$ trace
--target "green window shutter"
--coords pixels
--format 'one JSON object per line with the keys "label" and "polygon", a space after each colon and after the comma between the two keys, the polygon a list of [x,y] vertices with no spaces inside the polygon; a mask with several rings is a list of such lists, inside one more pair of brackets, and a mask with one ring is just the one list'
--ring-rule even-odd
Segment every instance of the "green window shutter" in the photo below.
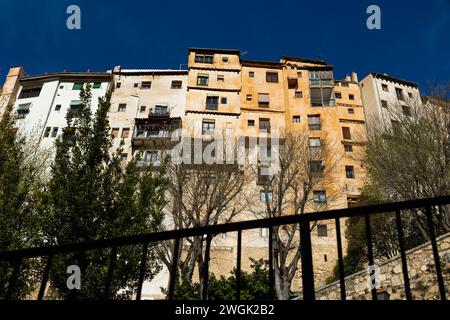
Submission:
{"label": "green window shutter", "polygon": [[101,83],[94,83],[93,86],[94,89],[97,89],[101,87]]}
{"label": "green window shutter", "polygon": [[76,90],[81,90],[83,87],[84,83],[74,83],[73,88],[71,89]]}

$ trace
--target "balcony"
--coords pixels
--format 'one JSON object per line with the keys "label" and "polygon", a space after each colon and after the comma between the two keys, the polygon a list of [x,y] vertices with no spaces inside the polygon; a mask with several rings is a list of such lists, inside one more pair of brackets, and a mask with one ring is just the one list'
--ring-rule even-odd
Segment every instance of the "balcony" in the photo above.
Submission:
{"label": "balcony", "polygon": [[136,118],[132,142],[133,147],[137,148],[144,147],[154,147],[163,148],[170,147],[172,133],[177,129],[181,128],[181,117],[170,117],[168,112],[150,113],[147,118]]}

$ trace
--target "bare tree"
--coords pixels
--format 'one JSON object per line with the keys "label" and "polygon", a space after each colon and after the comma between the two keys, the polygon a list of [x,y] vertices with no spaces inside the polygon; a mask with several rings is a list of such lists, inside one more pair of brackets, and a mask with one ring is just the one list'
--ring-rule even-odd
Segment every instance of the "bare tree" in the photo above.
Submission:
{"label": "bare tree", "polygon": [[[323,210],[331,204],[337,193],[332,192],[332,175],[340,159],[331,156],[330,148],[325,138],[312,142],[306,133],[287,133],[280,144],[278,154],[272,155],[278,158],[278,164],[276,169],[271,175],[258,177],[263,190],[260,196],[265,203],[254,212],[259,217],[277,217],[290,214],[294,215]],[[299,240],[300,231],[298,225],[286,225],[272,228],[273,257],[275,280],[275,288],[278,299],[284,300],[289,299],[289,295],[292,281],[297,271],[301,255]],[[261,173],[261,165],[257,172]]]}
{"label": "bare tree", "polygon": [[[430,89],[431,96],[426,98],[417,97],[404,99],[401,103],[389,104],[387,110],[391,122],[372,123],[368,131],[368,142],[365,149],[370,185],[382,194],[382,200],[406,200],[440,196],[449,194],[450,186],[449,181],[450,159],[450,85]],[[443,206],[439,208],[433,208],[437,227],[440,233],[450,231],[450,215],[447,207]],[[420,231],[424,239],[428,238],[428,229],[423,210],[416,210],[412,221]]]}

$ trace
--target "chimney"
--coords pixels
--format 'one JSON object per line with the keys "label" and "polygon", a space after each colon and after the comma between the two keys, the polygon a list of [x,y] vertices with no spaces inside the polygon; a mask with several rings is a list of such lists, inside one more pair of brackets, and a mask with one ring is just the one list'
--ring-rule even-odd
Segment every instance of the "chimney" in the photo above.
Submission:
{"label": "chimney", "polygon": [[351,79],[353,82],[357,83],[358,81],[358,77],[356,72],[352,72]]}
{"label": "chimney", "polygon": [[351,79],[349,75],[347,74],[344,79],[344,81],[348,82],[352,80]]}
{"label": "chimney", "polygon": [[114,73],[118,72],[116,73],[120,72],[121,68],[121,66],[119,65],[117,66],[115,66],[113,70]]}

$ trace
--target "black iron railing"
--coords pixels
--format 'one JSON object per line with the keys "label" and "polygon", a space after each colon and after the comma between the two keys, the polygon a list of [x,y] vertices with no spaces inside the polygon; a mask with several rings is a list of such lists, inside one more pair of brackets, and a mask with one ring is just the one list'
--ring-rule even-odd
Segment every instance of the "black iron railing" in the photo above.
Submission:
{"label": "black iron railing", "polygon": [[[340,229],[341,219],[356,216],[364,216],[366,229],[366,241],[369,265],[373,265],[374,261],[371,230],[370,225],[371,216],[382,213],[395,212],[397,230],[399,241],[399,249],[402,266],[405,294],[407,301],[412,299],[408,270],[401,215],[405,210],[424,209],[428,225],[438,287],[441,299],[446,300],[445,284],[443,279],[436,239],[436,233],[432,215],[432,208],[439,206],[450,204],[450,196],[441,197],[365,206],[312,213],[238,222],[187,229],[120,237],[110,239],[90,241],[59,246],[32,248],[13,251],[0,251],[0,262],[10,262],[13,271],[8,284],[7,300],[11,297],[14,287],[19,275],[22,259],[39,257],[46,258],[46,262],[37,299],[42,301],[48,280],[54,255],[101,249],[111,249],[109,267],[105,283],[105,297],[110,297],[109,293],[117,257],[117,248],[124,246],[139,245],[143,246],[136,300],[140,300],[146,265],[148,245],[161,241],[174,240],[174,257],[179,257],[180,239],[191,237],[206,236],[205,265],[205,282],[202,293],[202,298],[207,299],[209,259],[211,240],[214,235],[229,232],[237,232],[236,300],[240,300],[241,280],[242,231],[252,229],[269,228],[269,280],[270,290],[273,294],[274,286],[273,250],[272,239],[272,227],[299,223],[300,231],[301,268],[304,300],[314,300],[315,296],[312,249],[311,244],[311,223],[323,220],[335,220],[341,299],[346,300],[342,243],[342,235]],[[177,275],[177,264],[173,263],[171,268],[168,295],[169,300],[173,300]],[[373,300],[377,299],[376,288],[371,291]]]}

